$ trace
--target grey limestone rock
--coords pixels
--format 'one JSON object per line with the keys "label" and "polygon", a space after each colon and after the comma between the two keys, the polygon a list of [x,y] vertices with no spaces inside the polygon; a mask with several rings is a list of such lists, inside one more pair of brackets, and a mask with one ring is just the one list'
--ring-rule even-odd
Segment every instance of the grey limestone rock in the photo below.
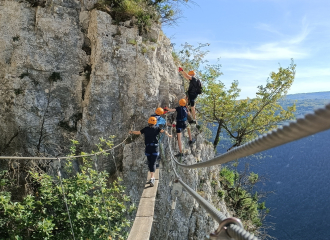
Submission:
{"label": "grey limestone rock", "polygon": [[[138,29],[127,22],[123,26],[114,24],[109,14],[92,8],[96,1],[47,1],[46,6],[31,7],[26,1],[0,1],[0,155],[18,154],[25,156],[45,155],[50,156],[63,156],[69,152],[70,139],[77,139],[82,145],[81,150],[85,151],[96,150],[95,145],[101,137],[116,135],[115,144],[122,142],[127,136],[130,129],[139,130],[146,125],[146,121],[158,106],[175,106],[180,98],[184,95],[182,83],[172,58],[172,48],[168,39],[163,35],[159,26],[152,26],[150,33],[143,38],[138,35]],[[138,139],[116,150],[114,160],[110,155],[102,158],[102,168],[123,177],[127,190],[133,201],[138,201],[147,175],[147,169],[144,163],[144,148],[142,138]],[[215,223],[193,200],[185,191],[180,198],[170,226],[170,239],[200,239],[214,228]],[[169,212],[171,199],[169,184],[170,160],[169,155],[165,154],[155,216],[155,221],[152,233],[152,239],[162,239]],[[198,170],[179,170],[180,175],[192,187],[203,194],[211,202],[214,190],[210,185],[211,176],[217,173],[218,167]],[[187,155],[187,162],[203,161],[213,156],[212,146],[208,145],[200,134],[195,133],[198,142],[191,148],[186,143]],[[164,148],[168,149],[169,145],[165,143]]]}

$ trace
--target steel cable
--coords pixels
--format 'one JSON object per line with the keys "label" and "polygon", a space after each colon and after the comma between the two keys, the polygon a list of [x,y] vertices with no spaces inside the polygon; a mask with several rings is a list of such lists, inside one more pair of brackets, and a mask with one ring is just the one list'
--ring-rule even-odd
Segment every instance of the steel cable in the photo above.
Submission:
{"label": "steel cable", "polygon": [[[71,228],[72,235],[74,240],[75,240],[74,229],[73,231],[73,226],[70,215],[69,211],[69,207],[68,206],[66,197],[64,189],[62,182],[61,174],[60,171],[60,167],[57,168],[57,169],[60,182],[60,183],[62,190],[64,200],[67,212],[68,215]],[[57,160],[60,162],[60,159]]]}
{"label": "steel cable", "polygon": [[[183,181],[178,174],[175,169],[173,161],[178,164],[180,164],[178,162],[173,155],[171,144],[169,140],[170,139],[168,136],[168,141],[170,153],[172,168],[177,178],[177,180],[190,195],[199,203],[201,207],[209,213],[212,218],[220,224],[220,223],[226,219],[225,215],[219,211],[211,204],[192,189],[185,183]],[[230,232],[232,237],[239,240],[258,240],[258,238],[253,235],[242,228],[239,227],[233,224],[232,224],[228,226],[228,232]]]}
{"label": "steel cable", "polygon": [[83,157],[87,157],[94,156],[96,153],[97,155],[100,154],[105,153],[113,150],[121,145],[126,142],[126,141],[129,137],[128,135],[122,142],[115,146],[107,150],[100,151],[92,154],[80,155],[73,156],[59,157],[26,157],[8,156],[0,156],[0,159],[21,159],[38,160],[57,160],[74,158]]}
{"label": "steel cable", "polygon": [[[102,198],[103,204],[107,212],[107,217],[109,228],[111,238],[113,237],[112,234],[111,228],[111,224],[109,215],[109,213],[110,215],[109,210],[106,205],[104,197],[102,184],[103,183],[99,182],[100,186],[100,190]],[[95,168],[97,172],[98,173],[99,173],[98,168],[98,159],[96,153],[94,157],[95,158],[94,161]]]}
{"label": "steel cable", "polygon": [[303,118],[297,119],[296,121],[260,136],[254,140],[251,141],[243,145],[233,149],[208,161],[188,165],[180,163],[177,161],[174,162],[181,167],[188,168],[197,168],[208,167],[216,165],[225,163],[263,151],[312,135],[325,130],[330,129],[330,103],[323,108],[316,110],[314,114],[308,114]]}

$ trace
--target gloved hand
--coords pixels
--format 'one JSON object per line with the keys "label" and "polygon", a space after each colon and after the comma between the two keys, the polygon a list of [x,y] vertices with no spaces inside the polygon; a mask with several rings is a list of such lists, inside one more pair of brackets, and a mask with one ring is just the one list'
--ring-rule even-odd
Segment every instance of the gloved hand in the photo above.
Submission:
{"label": "gloved hand", "polygon": [[179,72],[183,71],[183,70],[180,66],[179,68]]}
{"label": "gloved hand", "polygon": [[176,124],[172,124],[172,127],[176,127]]}

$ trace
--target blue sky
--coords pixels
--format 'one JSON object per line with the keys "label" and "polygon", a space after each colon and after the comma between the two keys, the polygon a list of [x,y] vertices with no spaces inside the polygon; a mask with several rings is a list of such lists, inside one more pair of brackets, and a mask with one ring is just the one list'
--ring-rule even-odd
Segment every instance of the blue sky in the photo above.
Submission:
{"label": "blue sky", "polygon": [[219,0],[196,0],[183,10],[182,18],[178,20],[178,24],[173,27],[164,26],[163,30],[175,45],[176,50],[180,50],[180,45],[186,42],[196,45],[200,43],[210,43],[209,52],[206,58],[213,64],[220,58],[223,74],[220,78],[228,87],[233,80],[238,80],[241,90],[241,98],[254,97],[258,85],[265,84],[270,72],[278,70],[279,64],[286,68],[290,63],[292,57],[297,65],[296,71],[296,77],[289,94],[311,92],[330,91],[330,0]]}

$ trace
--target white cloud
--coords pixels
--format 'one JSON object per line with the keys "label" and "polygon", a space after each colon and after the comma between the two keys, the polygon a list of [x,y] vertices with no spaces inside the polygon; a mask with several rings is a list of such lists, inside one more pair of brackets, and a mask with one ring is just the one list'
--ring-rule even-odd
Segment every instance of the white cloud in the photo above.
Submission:
{"label": "white cloud", "polygon": [[[260,60],[270,60],[291,59],[289,58],[300,59],[305,58],[310,54],[302,49],[297,49],[293,47],[286,46],[282,46],[278,43],[267,43],[254,48],[245,49],[230,51],[220,51],[217,55],[224,59],[226,58],[231,59],[237,59]],[[210,53],[209,57],[216,57],[211,55]]]}
{"label": "white cloud", "polygon": [[277,35],[283,36],[283,34],[278,31],[271,26],[271,25],[264,23],[260,23],[255,27],[258,29],[273,33],[275,33]]}
{"label": "white cloud", "polygon": [[301,30],[298,34],[291,36],[287,36],[283,34],[268,24],[262,23],[258,24],[256,28],[269,32],[276,34],[278,40],[273,42],[263,43],[257,46],[243,47],[243,44],[234,44],[239,46],[230,50],[226,48],[215,51],[215,55],[211,53],[208,57],[213,58],[221,56],[221,58],[226,59],[236,59],[259,60],[277,60],[294,58],[295,59],[303,59],[309,57],[309,50],[303,47],[302,44],[309,35],[310,33],[310,29],[306,20],[306,18],[302,18]]}

